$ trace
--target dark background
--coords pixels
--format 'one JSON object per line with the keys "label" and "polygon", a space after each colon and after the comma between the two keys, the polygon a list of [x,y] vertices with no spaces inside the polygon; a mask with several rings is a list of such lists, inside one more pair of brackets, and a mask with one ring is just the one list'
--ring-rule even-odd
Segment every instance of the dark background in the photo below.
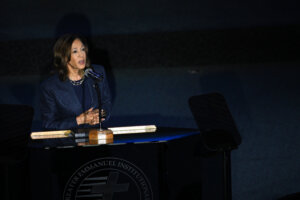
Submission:
{"label": "dark background", "polygon": [[104,65],[107,71],[113,96],[113,116],[107,126],[146,124],[154,124],[162,126],[185,127],[197,127],[187,105],[189,96],[211,92],[221,92],[227,100],[243,140],[239,149],[232,152],[232,170],[233,200],[255,200],[276,199],[282,196],[300,191],[299,121],[300,117],[299,67],[300,61],[299,51],[300,35],[300,13],[295,1],[262,1],[258,0],[234,1],[209,0],[199,1],[176,1],[164,0],[155,2],[150,0],[116,1],[95,0],[81,1],[47,1],[33,0],[27,1],[3,0],[0,7],[0,103],[12,103],[32,105],[36,110],[32,130],[38,130],[40,126],[38,91],[39,84],[48,74],[52,66],[52,46],[58,36],[66,32],[75,32],[83,34],[89,39],[93,63]]}

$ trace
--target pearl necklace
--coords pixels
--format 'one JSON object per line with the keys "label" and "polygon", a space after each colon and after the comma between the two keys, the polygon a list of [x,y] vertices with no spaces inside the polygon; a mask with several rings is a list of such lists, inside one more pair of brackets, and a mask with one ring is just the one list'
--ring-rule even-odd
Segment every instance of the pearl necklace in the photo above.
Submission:
{"label": "pearl necklace", "polygon": [[75,81],[69,79],[70,83],[75,86],[81,85],[83,82],[85,78],[85,76],[83,76],[83,78],[79,80]]}

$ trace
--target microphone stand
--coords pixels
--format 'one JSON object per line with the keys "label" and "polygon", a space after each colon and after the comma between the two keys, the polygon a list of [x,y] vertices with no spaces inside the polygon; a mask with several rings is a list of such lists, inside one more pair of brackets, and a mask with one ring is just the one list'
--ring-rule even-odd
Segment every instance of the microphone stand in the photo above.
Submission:
{"label": "microphone stand", "polygon": [[98,140],[104,140],[106,144],[107,143],[111,143],[113,140],[113,133],[111,130],[103,129],[102,128],[102,124],[101,120],[103,116],[102,115],[102,106],[100,89],[98,83],[102,81],[102,79],[95,78],[91,77],[93,79],[94,83],[94,87],[96,91],[98,103],[99,117],[99,130],[92,129],[89,133],[89,140],[93,140],[91,141]]}
{"label": "microphone stand", "polygon": [[98,104],[99,116],[99,131],[103,131],[101,122],[102,116],[102,111],[101,113],[102,109],[101,96],[101,95],[98,83],[98,80],[97,79],[93,79],[94,81],[94,87],[96,91],[97,95]]}

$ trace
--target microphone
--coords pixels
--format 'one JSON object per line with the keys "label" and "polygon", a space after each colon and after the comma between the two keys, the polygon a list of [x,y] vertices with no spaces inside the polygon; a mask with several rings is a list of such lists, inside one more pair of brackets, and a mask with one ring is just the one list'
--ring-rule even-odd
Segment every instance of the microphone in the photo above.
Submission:
{"label": "microphone", "polygon": [[104,77],[103,78],[103,74],[99,74],[95,72],[90,68],[87,68],[84,73],[84,75],[93,79],[100,82],[101,81],[102,81]]}

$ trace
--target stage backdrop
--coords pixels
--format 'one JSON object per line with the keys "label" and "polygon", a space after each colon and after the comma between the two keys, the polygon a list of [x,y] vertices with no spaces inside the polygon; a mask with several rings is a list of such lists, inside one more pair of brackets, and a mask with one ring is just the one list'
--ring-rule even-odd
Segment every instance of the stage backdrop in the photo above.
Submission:
{"label": "stage backdrop", "polygon": [[16,0],[2,2],[1,8],[0,31],[0,103],[25,104],[32,105],[35,109],[33,130],[40,129],[39,94],[39,83],[48,76],[52,63],[52,47],[56,37],[66,32],[78,32],[88,37],[91,47],[91,58],[94,63],[104,65],[107,71],[113,98],[113,112],[111,120],[105,125],[110,126],[144,124],[155,124],[161,126],[196,127],[187,103],[190,96],[210,92],[221,92],[227,100],[243,140],[241,146],[232,153],[233,200],[275,199],[290,193],[299,192],[300,176],[299,171],[300,161],[298,154],[300,148],[298,144],[300,127],[298,121],[300,117],[299,68],[300,63],[298,50],[300,42],[299,13],[294,1],[270,2],[256,0],[239,2],[207,1],[162,1],[158,3],[151,1],[63,1],[43,1],[34,0],[22,3]]}

